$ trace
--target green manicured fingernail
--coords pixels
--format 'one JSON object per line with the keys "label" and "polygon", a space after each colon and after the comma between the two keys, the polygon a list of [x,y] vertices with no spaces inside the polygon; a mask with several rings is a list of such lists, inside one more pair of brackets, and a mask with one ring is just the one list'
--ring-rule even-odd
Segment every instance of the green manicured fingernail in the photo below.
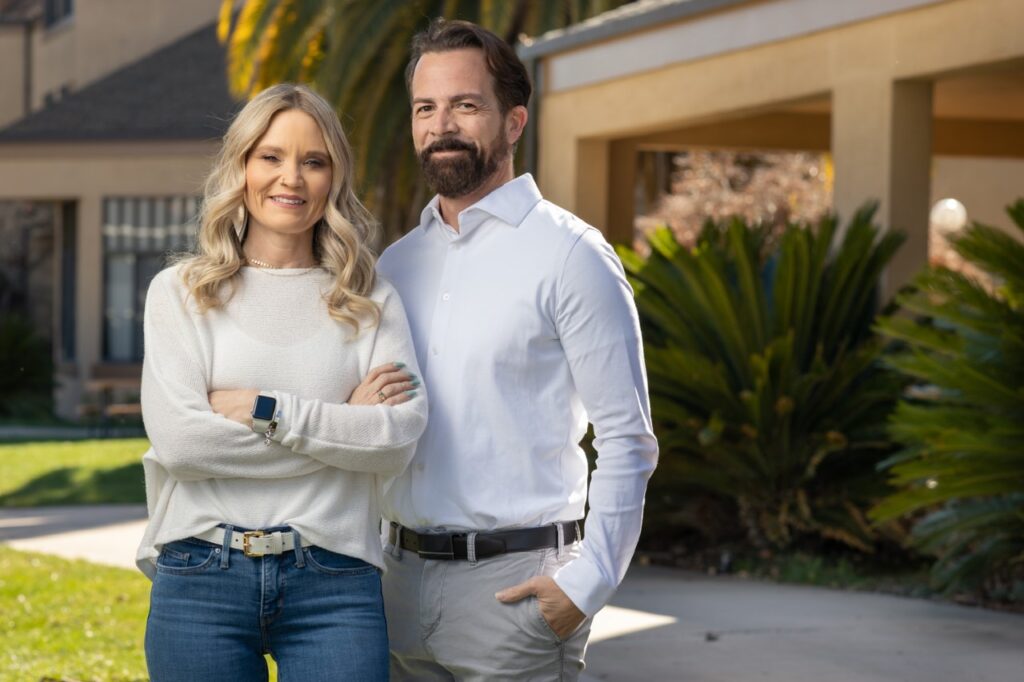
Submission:
{"label": "green manicured fingernail", "polygon": [[417,392],[414,390],[407,390],[405,393],[410,397],[412,397],[416,396]]}
{"label": "green manicured fingernail", "polygon": [[412,386],[416,387],[420,385],[421,383],[419,379],[418,378],[414,378],[411,382]]}
{"label": "green manicured fingernail", "polygon": [[406,366],[405,363],[399,362],[394,362],[393,365],[397,368],[403,368]]}

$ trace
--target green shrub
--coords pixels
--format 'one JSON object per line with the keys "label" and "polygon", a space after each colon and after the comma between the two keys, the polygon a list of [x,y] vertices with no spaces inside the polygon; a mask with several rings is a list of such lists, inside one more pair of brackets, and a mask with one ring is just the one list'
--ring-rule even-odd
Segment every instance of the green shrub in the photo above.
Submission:
{"label": "green shrub", "polygon": [[[900,489],[872,511],[873,518],[884,520],[925,512],[910,537],[917,547],[938,557],[932,576],[946,590],[982,586],[992,593],[1024,589],[1024,244],[996,228],[975,224],[949,241],[957,253],[967,262],[988,273],[995,281],[994,291],[968,276],[939,267],[924,271],[914,282],[915,287],[897,298],[901,306],[919,319],[897,316],[880,318],[880,332],[905,344],[905,350],[892,358],[891,364],[918,382],[893,415],[890,433],[907,447],[882,464]],[[1007,209],[1018,229],[1024,234],[1024,199]]]}
{"label": "green shrub", "polygon": [[0,416],[27,417],[43,416],[52,413],[53,365],[49,344],[38,336],[30,323],[23,316],[7,313],[0,317]]}
{"label": "green shrub", "polygon": [[[626,247],[619,250],[634,289],[644,329],[652,406],[662,452],[650,495],[652,515],[674,510],[657,509],[668,488],[681,485],[688,495],[699,490],[705,500],[728,501],[739,524],[755,546],[783,548],[797,541],[836,540],[863,551],[872,551],[879,536],[863,511],[887,489],[874,467],[892,451],[884,426],[901,388],[895,375],[880,364],[881,340],[870,330],[876,311],[879,275],[903,240],[896,232],[883,235],[871,224],[874,208],[860,210],[840,237],[835,219],[828,216],[815,226],[789,226],[775,247],[768,245],[765,231],[736,220],[724,226],[706,225],[693,249],[683,248],[664,227],[650,237],[652,252],[647,259]],[[700,524],[701,510],[679,509],[679,522]],[[706,520],[722,515],[722,506],[705,508]]]}

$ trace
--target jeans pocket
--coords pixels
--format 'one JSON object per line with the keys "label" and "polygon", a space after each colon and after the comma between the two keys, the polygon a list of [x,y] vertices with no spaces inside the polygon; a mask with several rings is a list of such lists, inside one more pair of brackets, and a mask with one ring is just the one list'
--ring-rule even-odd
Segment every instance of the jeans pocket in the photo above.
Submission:
{"label": "jeans pocket", "polygon": [[220,554],[221,549],[213,546],[191,542],[187,540],[180,540],[168,543],[163,546],[156,562],[158,572],[176,575],[188,575],[202,572],[209,567]]}
{"label": "jeans pocket", "polygon": [[378,573],[377,567],[357,558],[333,552],[317,546],[310,546],[304,550],[306,561],[315,571],[328,575],[341,576],[352,576],[373,575]]}

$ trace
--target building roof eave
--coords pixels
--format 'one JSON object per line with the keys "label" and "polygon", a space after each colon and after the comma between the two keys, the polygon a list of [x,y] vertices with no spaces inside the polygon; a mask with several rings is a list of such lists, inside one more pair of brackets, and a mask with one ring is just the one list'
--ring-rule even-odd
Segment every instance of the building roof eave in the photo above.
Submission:
{"label": "building roof eave", "polygon": [[517,52],[522,60],[534,60],[552,54],[566,51],[619,36],[691,17],[696,15],[751,2],[749,0],[641,0],[601,14],[567,28],[551,31],[517,46]]}

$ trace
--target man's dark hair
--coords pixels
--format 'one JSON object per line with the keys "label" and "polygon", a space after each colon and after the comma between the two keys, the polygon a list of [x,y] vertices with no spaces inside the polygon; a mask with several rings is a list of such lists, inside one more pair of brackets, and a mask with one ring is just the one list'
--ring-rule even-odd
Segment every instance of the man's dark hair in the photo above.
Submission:
{"label": "man's dark hair", "polygon": [[415,35],[412,41],[411,56],[405,74],[407,88],[411,96],[412,77],[419,59],[426,53],[450,51],[467,48],[476,48],[483,52],[488,69],[494,80],[494,89],[503,115],[516,106],[527,106],[532,92],[532,87],[526,69],[511,46],[493,33],[471,22],[437,18],[432,20],[425,30]]}

